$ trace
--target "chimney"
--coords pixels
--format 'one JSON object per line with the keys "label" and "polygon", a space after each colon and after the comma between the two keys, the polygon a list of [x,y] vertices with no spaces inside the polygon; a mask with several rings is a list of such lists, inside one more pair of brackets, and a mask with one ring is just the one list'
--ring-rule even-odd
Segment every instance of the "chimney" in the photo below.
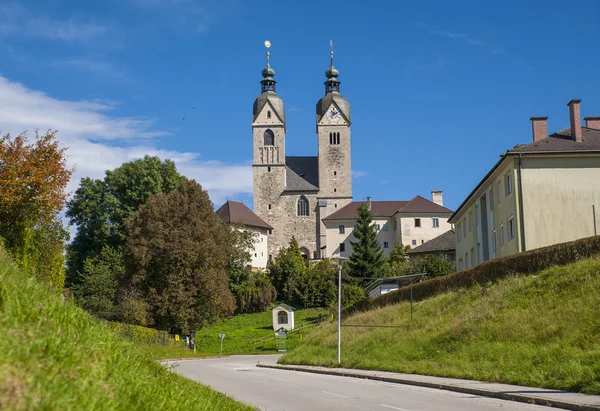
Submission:
{"label": "chimney", "polygon": [[548,117],[531,117],[530,119],[532,123],[532,127],[533,141],[536,142],[544,138],[548,137],[548,133],[547,122]]}
{"label": "chimney", "polygon": [[371,197],[369,196],[366,197],[367,203],[367,207],[370,211],[371,209]]}
{"label": "chimney", "polygon": [[575,141],[580,142],[582,141],[581,114],[580,116],[580,104],[581,100],[577,99],[573,99],[568,104],[570,111],[570,120],[571,136]]}
{"label": "chimney", "polygon": [[442,190],[432,190],[431,193],[432,198],[432,202],[441,206],[443,206],[443,203]]}
{"label": "chimney", "polygon": [[595,130],[600,130],[600,117],[585,117],[584,119],[586,122],[586,128],[597,129]]}

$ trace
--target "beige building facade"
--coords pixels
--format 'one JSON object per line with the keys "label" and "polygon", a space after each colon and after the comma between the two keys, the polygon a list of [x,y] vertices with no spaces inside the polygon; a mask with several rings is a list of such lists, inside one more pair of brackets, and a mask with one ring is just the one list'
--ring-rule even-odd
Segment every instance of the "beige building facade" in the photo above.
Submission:
{"label": "beige building facade", "polygon": [[453,211],[443,206],[442,191],[432,191],[432,202],[418,195],[409,201],[378,201],[352,202],[329,216],[323,220],[326,230],[326,246],[323,251],[323,257],[342,257],[349,258],[353,251],[351,242],[356,242],[353,232],[356,228],[357,210],[363,204],[370,208],[373,216],[373,222],[379,244],[383,250],[386,258],[397,244],[408,245],[414,248],[436,237],[452,228],[448,221]]}
{"label": "beige building facade", "polygon": [[580,115],[580,100],[573,100],[568,104],[571,123],[569,128],[547,135],[547,117],[532,117],[533,142],[516,146],[501,155],[500,159],[457,209],[450,219],[456,230],[456,265],[458,270],[469,268],[483,261],[541,247],[595,235],[598,223],[597,210],[600,205],[600,117],[585,117],[586,124],[582,127]]}
{"label": "beige building facade", "polygon": [[350,133],[351,120],[349,103],[340,93],[339,71],[333,66],[333,52],[330,67],[326,72],[325,95],[317,102],[316,111],[317,156],[287,156],[285,141],[287,128],[284,102],[276,93],[275,73],[270,64],[270,56],[267,52],[267,66],[262,70],[261,93],[254,103],[252,123],[253,141],[253,173],[254,213],[273,228],[268,231],[268,258],[275,258],[281,249],[288,246],[293,235],[298,242],[302,253],[307,259],[321,258],[326,241],[326,230],[322,219],[351,202],[352,198]]}

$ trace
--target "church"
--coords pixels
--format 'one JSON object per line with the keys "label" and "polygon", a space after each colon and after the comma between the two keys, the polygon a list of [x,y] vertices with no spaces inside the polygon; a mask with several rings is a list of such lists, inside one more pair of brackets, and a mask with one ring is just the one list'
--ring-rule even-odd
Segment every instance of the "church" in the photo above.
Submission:
{"label": "church", "polygon": [[453,211],[443,206],[441,191],[433,189],[431,201],[419,196],[407,201],[372,201],[352,202],[352,191],[350,126],[351,122],[350,104],[340,93],[339,71],[333,66],[333,50],[330,54],[330,67],[325,71],[324,95],[316,104],[316,131],[318,152],[316,156],[288,156],[285,147],[287,129],[284,102],[276,93],[275,71],[270,64],[270,54],[267,50],[267,65],[262,71],[261,92],[254,102],[252,118],[253,148],[253,212],[241,203],[229,201],[216,212],[226,223],[240,223],[258,234],[252,265],[252,269],[264,269],[268,260],[276,257],[280,249],[287,247],[292,237],[296,238],[305,259],[310,260],[339,256],[347,258],[352,254],[351,242],[358,208],[362,203],[371,209],[380,245],[387,257],[396,244],[417,246],[451,229],[447,221]]}
{"label": "church", "polygon": [[330,57],[330,67],[326,70],[325,95],[316,103],[316,129],[318,148],[318,156],[288,156],[285,149],[286,131],[286,120],[283,100],[276,93],[275,71],[270,65],[270,57],[267,51],[267,66],[262,70],[261,93],[254,102],[252,119],[253,141],[253,173],[254,213],[272,227],[268,241],[268,255],[274,259],[280,249],[287,246],[294,235],[306,259],[317,259],[326,254],[326,229],[322,220],[335,211],[352,202],[350,131],[351,119],[349,103],[340,93],[339,71],[333,66],[333,51]]}

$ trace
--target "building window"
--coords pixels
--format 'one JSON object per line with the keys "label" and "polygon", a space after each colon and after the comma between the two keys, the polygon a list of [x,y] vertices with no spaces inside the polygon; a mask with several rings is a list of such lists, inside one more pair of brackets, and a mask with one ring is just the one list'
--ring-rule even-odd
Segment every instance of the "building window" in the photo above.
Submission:
{"label": "building window", "polygon": [[470,263],[471,267],[474,267],[475,265],[475,255],[474,250],[472,247],[470,251],[471,255],[471,259]]}
{"label": "building window", "polygon": [[265,256],[264,255],[264,252],[261,252],[261,257]]}
{"label": "building window", "polygon": [[503,224],[500,224],[499,229],[499,238],[500,246],[501,248],[504,244],[504,235]]}
{"label": "building window", "polygon": [[298,216],[309,216],[309,203],[308,199],[304,196],[301,196],[298,201],[297,204],[297,212]]}
{"label": "building window", "polygon": [[493,211],[494,209],[494,200],[495,202],[494,195],[494,191],[492,188],[489,192],[489,196],[488,201],[490,205],[490,210]]}
{"label": "building window", "polygon": [[287,324],[288,322],[288,315],[286,311],[279,311],[278,314],[278,323],[281,324]]}
{"label": "building window", "polygon": [[467,227],[466,218],[464,218],[462,223],[463,233],[463,237],[465,237],[466,239],[467,233]]}
{"label": "building window", "polygon": [[353,224],[355,225],[353,227],[355,231],[357,228],[357,224]]}
{"label": "building window", "polygon": [[469,213],[468,219],[469,223],[469,232],[472,232],[472,213]]}
{"label": "building window", "polygon": [[460,272],[463,268],[463,261],[464,260],[460,259],[458,261],[458,269]]}
{"label": "building window", "polygon": [[345,243],[341,243],[340,242],[339,247],[340,252],[345,252]]}
{"label": "building window", "polygon": [[498,206],[500,204],[502,200],[501,183],[502,182],[498,182],[497,185],[496,190],[497,198],[497,202]]}
{"label": "building window", "polygon": [[432,218],[432,224],[433,228],[439,228],[439,218]]}
{"label": "building window", "polygon": [[254,253],[254,256],[257,257],[257,253]]}
{"label": "building window", "polygon": [[271,168],[270,165],[268,168],[268,172],[271,172]]}
{"label": "building window", "polygon": [[383,225],[382,231],[388,231],[388,225],[387,223]]}
{"label": "building window", "polygon": [[457,242],[460,242],[462,239],[462,234],[461,225],[459,222],[457,225],[457,232],[456,230],[457,236]]}
{"label": "building window", "polygon": [[345,226],[343,225],[339,225],[339,234],[345,234]]}
{"label": "building window", "polygon": [[417,227],[421,227],[421,219],[419,218],[415,218],[414,221],[414,226]]}
{"label": "building window", "polygon": [[334,171],[333,174],[335,177],[337,175],[337,171]]}
{"label": "building window", "polygon": [[271,210],[271,204],[268,204],[268,209]]}
{"label": "building window", "polygon": [[380,231],[380,224],[375,224],[374,228],[375,228],[376,231]]}
{"label": "building window", "polygon": [[389,248],[389,242],[385,241],[387,242],[384,242],[384,247],[385,249]]}
{"label": "building window", "polygon": [[273,131],[269,129],[267,129],[264,133],[264,145],[267,146],[273,146],[274,144],[274,136],[275,138]]}
{"label": "building window", "polygon": [[512,192],[512,176],[510,173],[505,176],[505,197],[508,197]]}
{"label": "building window", "polygon": [[415,239],[412,240],[412,245],[415,246],[417,245],[417,240]]}
{"label": "building window", "polygon": [[469,269],[469,264],[468,253],[469,252],[465,253],[464,258],[465,264],[465,268]]}
{"label": "building window", "polygon": [[424,244],[426,242],[423,240],[421,240],[421,244]]}
{"label": "building window", "polygon": [[340,143],[340,133],[338,132],[331,132],[329,133],[330,143],[332,145],[339,145]]}
{"label": "building window", "polygon": [[334,188],[334,193],[338,191],[336,190],[338,189]]}
{"label": "building window", "polygon": [[508,219],[507,224],[507,233],[508,241],[512,240],[515,236],[514,217],[512,216]]}
{"label": "building window", "polygon": [[496,251],[497,247],[496,230],[493,230],[492,233],[492,245],[493,251]]}
{"label": "building window", "polygon": [[271,111],[267,111],[267,119],[270,119],[271,117]]}

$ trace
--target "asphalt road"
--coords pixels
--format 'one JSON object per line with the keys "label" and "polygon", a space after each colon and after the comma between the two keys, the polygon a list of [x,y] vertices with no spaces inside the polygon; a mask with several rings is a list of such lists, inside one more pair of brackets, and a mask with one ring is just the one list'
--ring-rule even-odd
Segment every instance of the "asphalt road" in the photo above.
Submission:
{"label": "asphalt road", "polygon": [[276,363],[278,355],[262,355],[260,356],[237,356],[209,359],[173,361],[166,364],[176,372],[209,386],[238,400],[269,411],[316,411],[325,410],[364,411],[368,410],[387,411],[483,411],[487,410],[528,411],[557,410],[552,408],[441,390],[368,380],[255,367],[258,362],[265,364]]}

